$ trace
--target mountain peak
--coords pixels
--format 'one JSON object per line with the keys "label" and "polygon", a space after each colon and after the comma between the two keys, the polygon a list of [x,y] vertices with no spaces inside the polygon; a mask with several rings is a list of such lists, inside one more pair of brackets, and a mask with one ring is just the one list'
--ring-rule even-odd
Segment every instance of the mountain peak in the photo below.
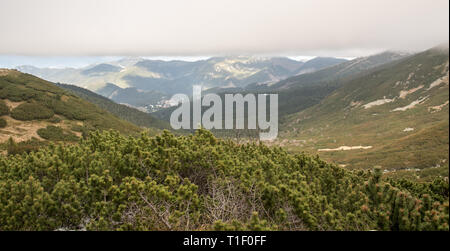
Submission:
{"label": "mountain peak", "polygon": [[142,57],[128,56],[130,57],[125,57],[119,60],[108,62],[106,63],[108,64],[121,67],[122,68],[123,68],[135,65],[137,63],[146,60],[146,59]]}

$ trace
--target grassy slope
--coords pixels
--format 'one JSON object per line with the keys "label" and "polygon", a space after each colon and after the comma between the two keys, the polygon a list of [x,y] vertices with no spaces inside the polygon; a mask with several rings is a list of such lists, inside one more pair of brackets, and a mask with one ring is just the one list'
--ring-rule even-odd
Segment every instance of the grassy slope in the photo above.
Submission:
{"label": "grassy slope", "polygon": [[[10,104],[11,114],[2,116],[9,124],[0,130],[0,135],[2,139],[6,139],[11,136],[18,141],[28,140],[33,137],[39,138],[36,133],[38,129],[51,125],[57,126],[63,128],[66,133],[72,133],[81,136],[81,132],[85,132],[97,129],[114,129],[126,134],[135,134],[142,130],[138,127],[120,119],[108,112],[85,100],[46,81],[29,74],[25,74],[14,70],[2,70],[2,74],[0,74],[0,99]],[[15,119],[11,117],[15,107],[25,103],[29,103],[34,105],[47,107],[54,112],[53,118],[45,119],[24,121]]]}
{"label": "grassy slope", "polygon": [[[290,150],[317,153],[324,158],[352,168],[369,168],[375,166],[380,166],[384,169],[425,168],[445,164],[448,160],[449,143],[448,139],[449,117],[448,105],[443,106],[441,111],[431,112],[429,107],[443,105],[449,99],[448,92],[448,51],[430,50],[403,60],[395,65],[375,71],[370,74],[351,81],[331,94],[319,104],[304,111],[290,116],[286,123],[281,128],[285,130],[281,137],[307,140],[304,144],[287,146]],[[365,146],[373,146],[373,149],[361,150],[322,152],[317,152],[318,149],[360,145]],[[396,100],[393,102],[365,109],[363,105],[383,98]],[[404,107],[421,98],[428,97],[425,101],[411,109],[393,112],[395,108]],[[404,99],[399,98],[400,91],[413,89],[423,85],[423,87],[415,92],[407,95]],[[431,83],[442,77],[446,77],[440,85],[428,90]],[[404,128],[414,128],[413,132],[405,132]]]}

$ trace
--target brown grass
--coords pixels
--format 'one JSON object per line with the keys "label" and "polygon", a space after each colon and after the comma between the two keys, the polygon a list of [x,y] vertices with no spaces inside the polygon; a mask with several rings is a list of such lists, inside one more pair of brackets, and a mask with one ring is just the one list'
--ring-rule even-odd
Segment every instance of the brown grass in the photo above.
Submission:
{"label": "brown grass", "polygon": [[7,122],[7,127],[0,129],[0,142],[5,142],[11,137],[17,142],[25,141],[29,140],[34,137],[34,138],[41,139],[41,137],[37,134],[37,130],[47,126],[48,122],[42,121],[19,121],[14,119],[9,116],[2,116]]}
{"label": "brown grass", "polygon": [[7,99],[3,99],[3,100],[5,103],[10,109],[11,110],[24,103],[24,101],[17,102],[11,101]]}

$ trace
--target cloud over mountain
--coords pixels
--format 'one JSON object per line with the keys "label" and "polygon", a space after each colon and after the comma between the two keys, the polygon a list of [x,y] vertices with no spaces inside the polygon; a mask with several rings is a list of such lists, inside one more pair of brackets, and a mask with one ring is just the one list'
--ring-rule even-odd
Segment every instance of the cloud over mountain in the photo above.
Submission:
{"label": "cloud over mountain", "polygon": [[145,1],[133,0],[121,1],[99,0],[95,1],[81,0],[60,1],[56,0],[28,1],[20,0],[6,0],[1,2],[0,15],[0,28],[2,35],[0,42],[0,54],[51,55],[211,55],[253,53],[264,54],[302,53],[308,55],[359,56],[386,49],[397,49],[420,50],[448,40],[448,27],[449,4],[447,0],[398,0],[394,1],[382,0],[350,0],[294,1],[290,0],[276,1],[261,0],[235,1],[212,1],[208,0],[182,1],[177,0],[161,1]]}

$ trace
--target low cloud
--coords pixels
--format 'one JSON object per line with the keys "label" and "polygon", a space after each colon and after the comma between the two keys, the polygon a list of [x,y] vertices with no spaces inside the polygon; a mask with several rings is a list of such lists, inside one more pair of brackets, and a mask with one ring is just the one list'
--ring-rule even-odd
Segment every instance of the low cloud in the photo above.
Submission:
{"label": "low cloud", "polygon": [[316,55],[329,55],[350,57],[373,53],[387,49],[417,51],[448,41],[449,31],[449,0],[338,0],[277,0],[229,0],[225,1],[205,0],[166,0],[162,1],[116,0],[42,0],[38,1],[18,0],[2,0],[0,4],[0,54],[37,55],[62,55],[67,56],[90,55],[146,55],[150,56],[171,55],[216,55],[239,54]]}

